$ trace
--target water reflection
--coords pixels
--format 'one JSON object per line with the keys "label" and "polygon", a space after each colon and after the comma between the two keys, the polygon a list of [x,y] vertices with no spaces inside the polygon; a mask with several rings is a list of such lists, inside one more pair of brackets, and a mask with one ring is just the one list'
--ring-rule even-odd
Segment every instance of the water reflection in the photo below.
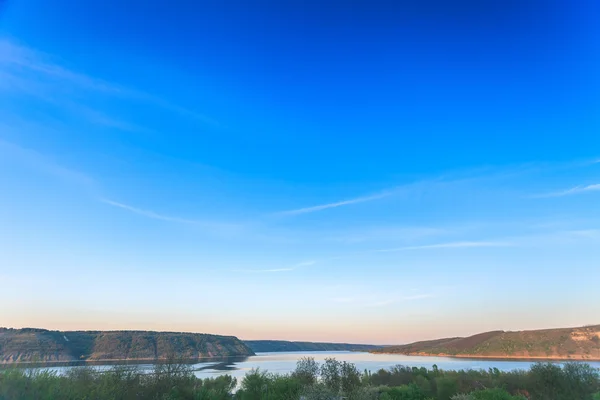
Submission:
{"label": "water reflection", "polygon": [[[13,368],[23,368],[28,369],[43,368],[58,369],[72,367],[79,367],[84,366],[93,367],[127,366],[145,366],[168,363],[164,360],[147,360],[112,360],[92,361],[67,361],[45,362],[38,363],[32,362],[9,364],[0,364],[0,369]],[[200,365],[209,364],[208,367],[212,364],[216,366],[221,365],[232,365],[245,361],[250,357],[246,356],[236,356],[234,357],[217,357],[190,359],[183,360],[178,362],[190,365]]]}

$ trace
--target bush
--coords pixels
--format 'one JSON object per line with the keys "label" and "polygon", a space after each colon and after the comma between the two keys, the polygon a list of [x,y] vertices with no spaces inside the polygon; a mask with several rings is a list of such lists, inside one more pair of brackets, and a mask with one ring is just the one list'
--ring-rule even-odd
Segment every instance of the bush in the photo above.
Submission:
{"label": "bush", "polygon": [[451,400],[474,400],[474,398],[470,395],[472,394],[458,394],[451,397]]}
{"label": "bush", "polygon": [[415,384],[411,384],[398,387],[392,387],[386,392],[389,397],[393,400],[427,400],[426,394]]}
{"label": "bush", "polygon": [[440,377],[435,380],[437,389],[437,398],[440,400],[449,400],[458,393],[458,381],[449,377]]}
{"label": "bush", "polygon": [[471,392],[470,396],[472,400],[527,400],[523,397],[511,396],[508,392],[503,389],[497,388],[492,389],[488,389],[477,391]]}
{"label": "bush", "polygon": [[315,384],[317,385],[312,385],[304,388],[301,393],[301,398],[308,400],[329,400],[337,398],[337,393],[332,392],[329,388],[322,384]]}
{"label": "bush", "polygon": [[298,399],[302,390],[303,385],[295,378],[291,376],[286,376],[272,375],[268,387],[267,394],[269,400],[279,400]]}
{"label": "bush", "polygon": [[532,400],[544,400],[548,399],[557,400],[593,400],[593,393],[597,391],[599,387],[599,378],[598,371],[586,364],[572,363],[567,363],[562,369],[560,366],[549,363],[540,363],[533,365],[529,373],[529,385],[528,390],[531,394]]}
{"label": "bush", "polygon": [[248,373],[246,374],[242,380],[240,390],[237,397],[243,400],[261,400],[264,394],[265,398],[268,390],[269,377],[266,371],[261,371],[258,369],[253,369]]}
{"label": "bush", "polygon": [[380,392],[378,388],[374,387],[362,387],[355,391],[349,396],[349,400],[376,400],[380,399]]}

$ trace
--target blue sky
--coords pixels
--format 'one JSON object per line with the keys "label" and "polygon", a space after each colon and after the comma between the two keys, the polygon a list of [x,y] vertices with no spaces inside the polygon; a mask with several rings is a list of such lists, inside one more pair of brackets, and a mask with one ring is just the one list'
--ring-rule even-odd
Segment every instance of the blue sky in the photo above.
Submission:
{"label": "blue sky", "polygon": [[600,316],[600,48],[599,6],[591,1],[510,1],[494,4],[473,1],[369,2],[340,3],[219,1],[154,3],[127,1],[86,2],[25,0],[5,2],[0,11],[0,292],[2,325],[71,329],[147,329],[223,333],[248,338],[396,343],[496,329],[525,329],[599,323]]}

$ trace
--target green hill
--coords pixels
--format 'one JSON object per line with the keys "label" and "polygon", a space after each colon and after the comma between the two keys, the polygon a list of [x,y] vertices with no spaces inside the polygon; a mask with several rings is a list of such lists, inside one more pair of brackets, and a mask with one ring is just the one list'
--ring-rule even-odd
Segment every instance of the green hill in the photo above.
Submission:
{"label": "green hill", "polygon": [[359,344],[331,343],[307,342],[284,341],[278,340],[248,340],[244,342],[255,352],[280,352],[303,351],[368,351],[376,349],[382,346]]}
{"label": "green hill", "polygon": [[459,337],[417,342],[411,344],[395,346],[391,346],[371,351],[378,353],[397,353],[409,355],[431,355],[482,358],[509,358],[595,360],[600,360],[600,325],[575,328],[569,328],[508,332],[502,331],[493,331],[466,337]]}
{"label": "green hill", "polygon": [[191,333],[136,331],[53,331],[33,328],[17,329],[0,328],[0,363],[31,362],[109,361],[124,360],[152,360],[173,358],[191,360],[205,358],[212,358],[254,355],[253,351],[236,337]]}

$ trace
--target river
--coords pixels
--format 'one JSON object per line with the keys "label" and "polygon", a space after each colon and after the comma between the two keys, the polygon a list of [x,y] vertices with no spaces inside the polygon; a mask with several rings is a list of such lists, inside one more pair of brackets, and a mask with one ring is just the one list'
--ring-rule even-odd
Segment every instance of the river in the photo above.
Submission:
{"label": "river", "polygon": [[[461,358],[408,356],[397,354],[375,354],[363,352],[342,352],[293,352],[259,353],[253,356],[225,361],[210,361],[193,364],[191,367],[196,376],[203,378],[227,374],[240,379],[252,368],[259,368],[266,371],[279,374],[284,374],[294,371],[297,360],[303,357],[312,357],[318,362],[322,362],[329,357],[355,364],[360,371],[367,370],[374,372],[382,368],[387,369],[399,364],[412,367],[425,367],[430,369],[435,364],[441,369],[451,370],[470,369],[482,369],[497,368],[502,371],[507,371],[519,369],[527,370],[535,362],[522,360],[469,359]],[[55,371],[61,374],[72,368],[78,368],[71,366],[56,366],[52,367],[43,367],[42,369]],[[142,370],[152,371],[152,364],[140,364],[135,365]],[[101,370],[110,369],[111,365],[97,365],[93,367]],[[600,362],[589,362],[590,365],[596,368],[600,368]]]}

